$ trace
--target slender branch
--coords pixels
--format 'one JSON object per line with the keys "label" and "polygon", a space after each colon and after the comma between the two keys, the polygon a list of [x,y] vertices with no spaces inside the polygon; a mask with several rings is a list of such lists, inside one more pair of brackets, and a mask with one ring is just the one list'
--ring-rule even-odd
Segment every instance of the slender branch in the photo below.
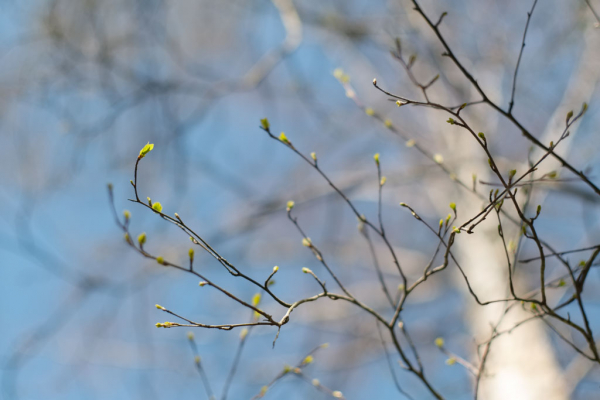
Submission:
{"label": "slender branch", "polygon": [[586,3],[588,7],[592,13],[597,22],[596,21],[595,26],[596,28],[600,27],[600,16],[596,10],[593,7],[590,2],[590,0],[585,0]]}
{"label": "slender branch", "polygon": [[539,0],[534,0],[531,10],[527,14],[527,19],[523,35],[521,46],[518,57],[516,65],[514,72],[513,81],[512,85],[511,96],[507,113],[511,115],[514,104],[516,86],[517,80],[517,76],[523,53],[525,46],[525,41],[531,18],[538,1]]}
{"label": "slender branch", "polygon": [[598,195],[600,195],[600,188],[592,182],[589,179],[583,172],[574,167],[560,156],[555,153],[553,149],[543,144],[530,132],[511,114],[501,108],[496,104],[490,100],[477,81],[473,76],[460,62],[452,51],[438,28],[427,16],[419,5],[418,0],[412,0],[415,9],[424,19],[434,32],[438,39],[445,49],[445,53],[443,55],[449,57],[474,87],[481,96],[482,100],[514,124],[528,140],[538,147],[549,153],[566,168],[581,179],[584,182]]}

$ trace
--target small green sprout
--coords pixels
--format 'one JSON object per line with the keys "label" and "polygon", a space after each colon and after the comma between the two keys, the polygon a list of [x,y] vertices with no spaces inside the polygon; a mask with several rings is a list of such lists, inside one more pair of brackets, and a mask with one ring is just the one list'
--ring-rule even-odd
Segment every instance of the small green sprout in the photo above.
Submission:
{"label": "small green sprout", "polygon": [[150,144],[149,142],[140,150],[139,157],[140,159],[146,156],[146,154],[153,150],[154,146],[154,144]]}
{"label": "small green sprout", "polygon": [[566,123],[568,124],[570,120],[573,116],[573,110],[572,110],[568,112],[566,116]]}
{"label": "small green sprout", "polygon": [[270,124],[267,118],[264,118],[260,120],[261,124],[261,126],[264,130],[268,131],[270,128]]}
{"label": "small green sprout", "polygon": [[284,143],[289,145],[290,144],[291,144],[289,140],[285,134],[284,132],[281,132],[279,136],[279,140]]}

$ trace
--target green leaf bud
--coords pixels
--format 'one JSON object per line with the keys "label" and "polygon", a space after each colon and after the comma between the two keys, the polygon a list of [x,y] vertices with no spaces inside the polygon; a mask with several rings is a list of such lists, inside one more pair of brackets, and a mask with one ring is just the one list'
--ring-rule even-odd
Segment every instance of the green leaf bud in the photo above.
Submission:
{"label": "green leaf bud", "polygon": [[284,132],[281,132],[279,136],[279,140],[284,143],[289,145],[290,143],[289,139],[287,137]]}
{"label": "green leaf bud", "polygon": [[261,126],[264,130],[268,131],[270,128],[270,124],[267,118],[264,118],[260,120],[261,124]]}
{"label": "green leaf bud", "polygon": [[153,150],[154,144],[150,144],[149,142],[140,150],[139,157],[140,158],[142,158],[146,156],[146,154]]}
{"label": "green leaf bud", "polygon": [[252,305],[256,307],[260,302],[261,298],[261,294],[260,293],[256,293],[252,298]]}

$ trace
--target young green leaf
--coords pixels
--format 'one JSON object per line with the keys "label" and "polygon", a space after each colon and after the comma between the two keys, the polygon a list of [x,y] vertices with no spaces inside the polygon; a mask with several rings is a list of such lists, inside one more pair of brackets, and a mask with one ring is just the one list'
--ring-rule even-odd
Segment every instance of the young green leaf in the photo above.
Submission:
{"label": "young green leaf", "polygon": [[154,144],[150,144],[149,142],[140,150],[139,157],[140,158],[142,158],[146,156],[146,154],[153,150]]}

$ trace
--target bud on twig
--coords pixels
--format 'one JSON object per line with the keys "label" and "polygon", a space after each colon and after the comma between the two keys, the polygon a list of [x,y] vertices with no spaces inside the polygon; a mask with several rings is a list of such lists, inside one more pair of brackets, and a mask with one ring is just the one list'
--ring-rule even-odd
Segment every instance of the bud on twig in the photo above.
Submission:
{"label": "bud on twig", "polygon": [[568,124],[570,120],[573,116],[573,112],[572,110],[568,112],[566,116],[566,124]]}
{"label": "bud on twig", "polygon": [[146,156],[146,154],[153,150],[154,144],[150,144],[149,142],[140,150],[139,157],[140,159]]}
{"label": "bud on twig", "polygon": [[264,130],[269,131],[270,127],[270,124],[267,118],[264,118],[260,120],[261,124],[261,126]]}
{"label": "bud on twig", "polygon": [[281,132],[279,136],[279,140],[284,143],[288,145],[292,144],[291,143],[288,139],[284,132]]}

